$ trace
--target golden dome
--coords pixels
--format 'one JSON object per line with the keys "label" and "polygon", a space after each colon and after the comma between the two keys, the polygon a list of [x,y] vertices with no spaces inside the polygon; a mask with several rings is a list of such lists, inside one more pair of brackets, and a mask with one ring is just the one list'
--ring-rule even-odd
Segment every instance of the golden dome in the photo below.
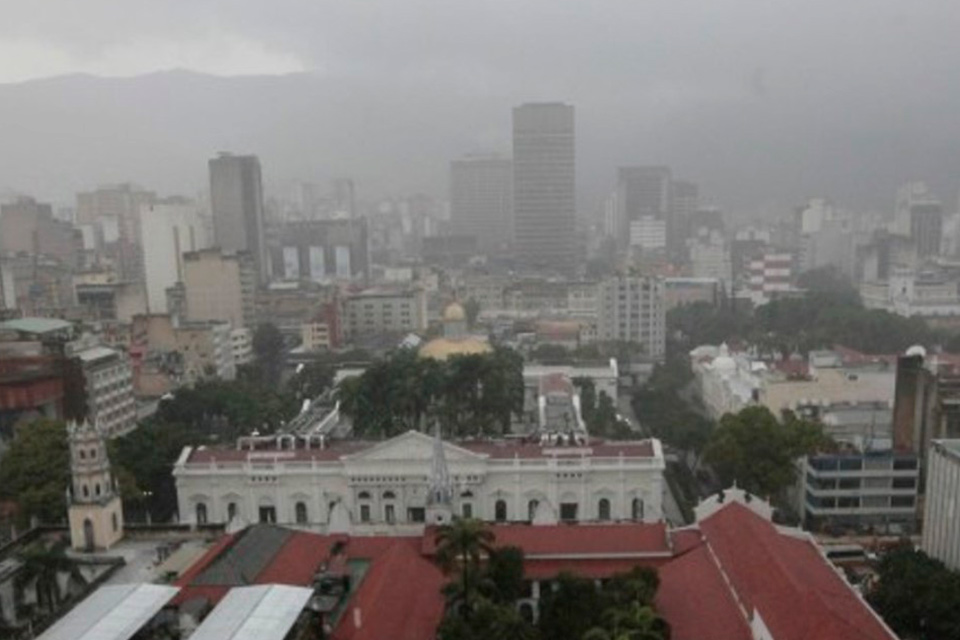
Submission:
{"label": "golden dome", "polygon": [[445,309],[443,315],[443,322],[461,322],[466,320],[466,314],[462,305],[457,302],[451,302]]}
{"label": "golden dome", "polygon": [[490,353],[492,349],[488,342],[480,338],[472,337],[468,337],[460,339],[437,338],[428,342],[419,349],[419,357],[430,358],[442,361],[452,356],[459,355],[472,355]]}

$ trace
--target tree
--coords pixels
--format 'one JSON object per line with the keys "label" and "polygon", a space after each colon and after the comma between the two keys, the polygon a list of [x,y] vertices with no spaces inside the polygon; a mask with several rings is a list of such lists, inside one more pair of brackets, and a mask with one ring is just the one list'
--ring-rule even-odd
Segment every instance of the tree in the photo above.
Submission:
{"label": "tree", "polygon": [[600,624],[600,616],[603,610],[603,600],[593,581],[567,573],[561,573],[557,578],[555,589],[542,594],[538,624],[542,637],[552,640],[581,640],[588,630]]}
{"label": "tree", "polygon": [[499,639],[522,640],[536,640],[540,637],[536,628],[522,618],[514,606],[506,604],[497,604],[486,599],[480,599],[477,603],[473,615],[469,620],[455,615],[448,615],[442,622],[438,631],[438,637],[442,640],[484,640]]}
{"label": "tree", "polygon": [[63,422],[43,419],[20,425],[10,447],[0,460],[0,498],[16,501],[19,508],[18,516],[19,526],[27,526],[34,517],[41,523],[59,523],[65,520],[67,511],[66,492],[70,484],[70,462],[66,428]]}
{"label": "tree", "polygon": [[461,518],[439,528],[436,534],[437,549],[436,560],[445,573],[459,573],[463,597],[463,617],[469,621],[473,604],[472,595],[473,578],[479,575],[482,556],[491,553],[494,535],[481,520],[469,518]]}
{"label": "tree", "polygon": [[475,325],[481,309],[481,305],[478,301],[471,297],[463,305],[466,318],[467,326],[472,329]]}
{"label": "tree", "polygon": [[884,554],[877,568],[878,579],[868,595],[870,603],[896,633],[902,637],[920,640],[931,640],[960,637],[960,572],[950,571],[940,562],[913,548],[908,544],[904,544]]}
{"label": "tree", "polygon": [[66,544],[59,540],[51,545],[40,540],[26,548],[19,556],[23,566],[17,577],[17,583],[20,590],[32,584],[36,592],[38,608],[49,613],[55,612],[61,601],[61,593],[58,583],[58,575],[67,574],[73,579],[85,585],[86,581],[76,564],[66,553]]}
{"label": "tree", "polygon": [[795,463],[797,458],[834,446],[823,433],[821,425],[797,419],[791,412],[786,413],[782,425],[765,406],[750,406],[735,414],[725,414],[712,434],[705,452],[705,459],[712,464],[724,483],[729,484],[735,481],[744,489],[758,495],[774,498],[795,481],[796,470]]}
{"label": "tree", "polygon": [[312,362],[303,366],[301,370],[286,383],[291,394],[295,396],[297,400],[316,398],[332,386],[334,379],[334,371],[326,362]]}
{"label": "tree", "polygon": [[607,608],[601,616],[601,624],[590,629],[583,635],[583,640],[669,640],[670,635],[669,626],[664,619],[657,615],[652,606],[633,601],[623,607]]}
{"label": "tree", "polygon": [[286,357],[286,350],[282,334],[275,325],[268,323],[262,323],[256,328],[252,341],[252,346],[260,376],[260,382],[272,389],[277,388],[280,382]]}
{"label": "tree", "polygon": [[486,576],[489,580],[491,591],[488,595],[489,599],[496,603],[503,604],[512,604],[521,597],[524,587],[523,571],[524,567],[524,554],[522,549],[514,546],[507,546],[494,549],[490,552],[486,570]]}

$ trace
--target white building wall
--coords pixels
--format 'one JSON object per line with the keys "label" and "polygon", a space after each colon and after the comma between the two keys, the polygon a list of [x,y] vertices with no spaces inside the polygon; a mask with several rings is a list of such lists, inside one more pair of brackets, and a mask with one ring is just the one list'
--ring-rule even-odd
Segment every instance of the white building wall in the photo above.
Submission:
{"label": "white building wall", "polygon": [[141,235],[140,242],[143,249],[144,272],[148,308],[151,313],[167,313],[166,289],[182,279],[182,252],[194,251],[208,247],[209,241],[203,219],[195,204],[186,204],[149,204],[141,206]]}
{"label": "white building wall", "polygon": [[922,547],[927,554],[941,561],[951,570],[960,570],[960,440],[941,441],[933,442],[927,457],[927,472]]}

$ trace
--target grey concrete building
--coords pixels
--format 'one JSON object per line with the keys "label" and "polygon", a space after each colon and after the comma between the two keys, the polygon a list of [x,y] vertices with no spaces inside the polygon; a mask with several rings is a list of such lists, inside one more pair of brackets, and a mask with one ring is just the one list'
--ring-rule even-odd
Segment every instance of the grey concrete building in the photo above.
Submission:
{"label": "grey concrete building", "polygon": [[513,227],[513,160],[495,155],[470,155],[452,162],[450,168],[450,194],[451,220],[456,234],[474,236],[481,251],[490,252],[501,250],[512,241]]}
{"label": "grey concrete building", "polygon": [[530,103],[514,108],[513,114],[514,212],[514,252],[519,262],[531,268],[572,272],[577,263],[576,222],[575,217],[576,204],[575,131],[574,107],[560,103]]}
{"label": "grey concrete building", "polygon": [[226,253],[247,252],[252,256],[260,282],[265,282],[270,274],[265,249],[263,223],[264,213],[260,160],[254,155],[240,156],[222,152],[218,157],[209,161],[210,185],[215,244]]}

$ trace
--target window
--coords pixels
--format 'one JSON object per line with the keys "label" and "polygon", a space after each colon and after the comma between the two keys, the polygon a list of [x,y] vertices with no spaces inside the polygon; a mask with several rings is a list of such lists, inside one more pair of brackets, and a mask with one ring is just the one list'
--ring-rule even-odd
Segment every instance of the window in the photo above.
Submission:
{"label": "window", "polygon": [[83,484],[85,485],[82,485],[82,489],[83,497],[85,498],[89,497],[89,488],[87,484]]}
{"label": "window", "polygon": [[365,491],[361,491],[358,495],[358,499],[363,500],[368,500],[371,498],[371,494],[369,492]]}
{"label": "window", "polygon": [[839,464],[839,469],[842,471],[857,471],[862,470],[863,462],[861,458],[841,458]]}
{"label": "window", "polygon": [[276,522],[276,511],[275,507],[271,506],[261,506],[259,509],[259,521],[262,523],[269,523],[271,524]]}
{"label": "window", "polygon": [[370,505],[366,504],[362,504],[360,507],[360,518],[361,522],[366,523],[370,522],[370,517],[371,513],[370,509]]}
{"label": "window", "polygon": [[859,497],[839,497],[837,500],[837,507],[841,509],[850,508],[860,508],[860,501]]}
{"label": "window", "polygon": [[195,511],[196,521],[197,524],[206,524],[208,520],[207,515],[207,508],[205,503],[197,503],[195,507]]}
{"label": "window", "polygon": [[531,499],[528,503],[528,520],[532,522],[534,520],[539,503],[537,499]]}
{"label": "window", "polygon": [[297,524],[306,524],[308,521],[308,513],[307,506],[304,502],[300,501],[295,504],[295,520]]}
{"label": "window", "polygon": [[86,453],[84,449],[80,449],[79,451],[79,455],[80,459],[85,459],[86,457]]}
{"label": "window", "polygon": [[387,504],[385,507],[385,522],[392,524],[395,522],[395,508],[393,504]]}
{"label": "window", "polygon": [[505,500],[497,500],[495,503],[495,521],[499,522],[503,522],[507,520],[507,506]]}
{"label": "window", "polygon": [[602,521],[610,520],[611,515],[610,512],[610,501],[605,498],[601,498],[598,503],[598,519]]}
{"label": "window", "polygon": [[917,460],[913,458],[899,458],[894,460],[893,465],[893,470],[912,470],[917,469]]}
{"label": "window", "polygon": [[97,458],[97,452],[96,448],[91,448],[90,451],[90,457],[92,460]]}
{"label": "window", "polygon": [[383,493],[383,499],[387,500],[391,500],[396,498],[395,493],[392,491],[387,491]]}
{"label": "window", "polygon": [[568,522],[572,522],[577,520],[578,512],[578,507],[577,503],[561,503],[560,508],[560,520]]}
{"label": "window", "polygon": [[234,501],[227,504],[227,513],[228,521],[231,521],[235,519],[237,515],[237,505]]}
{"label": "window", "polygon": [[473,511],[471,503],[463,503],[461,507],[461,511],[463,519],[469,519],[473,517]]}
{"label": "window", "polygon": [[892,481],[892,489],[912,489],[916,488],[916,478],[912,477],[895,477]]}
{"label": "window", "polygon": [[419,523],[425,522],[425,509],[422,507],[409,507],[408,510],[408,520],[412,522]]}
{"label": "window", "polygon": [[99,497],[101,494],[101,486],[99,482],[95,484],[95,496]]}
{"label": "window", "polygon": [[112,527],[114,532],[118,531],[119,527],[118,518],[116,513],[115,512],[111,514],[111,519]]}
{"label": "window", "polygon": [[910,508],[914,507],[914,496],[892,496],[891,499],[891,507],[906,508]]}
{"label": "window", "polygon": [[838,487],[842,490],[859,489],[861,484],[860,479],[858,478],[840,478],[838,482]]}
{"label": "window", "polygon": [[633,498],[631,506],[631,516],[632,520],[637,521],[643,520],[644,516],[644,503],[642,499],[638,498]]}

